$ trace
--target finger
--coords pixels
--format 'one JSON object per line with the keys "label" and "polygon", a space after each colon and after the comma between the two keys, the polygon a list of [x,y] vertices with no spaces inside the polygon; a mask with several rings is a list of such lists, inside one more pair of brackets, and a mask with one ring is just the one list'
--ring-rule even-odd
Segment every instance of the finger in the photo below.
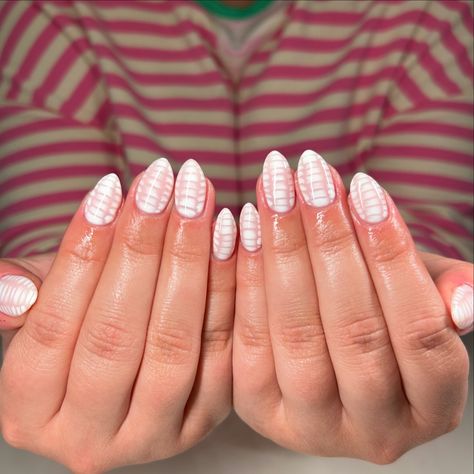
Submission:
{"label": "finger", "polygon": [[118,177],[111,173],[100,180],[93,191],[89,193],[74,216],[64,236],[56,258],[47,277],[41,286],[36,304],[30,311],[25,323],[10,345],[1,374],[2,398],[6,413],[17,414],[29,425],[45,425],[59,409],[63,400],[72,354],[82,321],[98,281],[112,241],[115,221],[121,202],[121,189]]}
{"label": "finger", "polygon": [[[177,177],[175,191],[175,205],[171,213],[166,234],[160,271],[145,346],[143,359],[134,390],[129,414],[123,426],[123,432],[127,433],[127,426],[140,426],[140,431],[145,439],[160,440],[161,448],[165,450],[165,444],[178,436],[182,425],[183,413],[195,379],[201,347],[201,337],[205,310],[211,240],[211,227],[215,201],[214,189],[195,160],[188,160],[182,167]],[[161,439],[166,432],[166,440]]]}
{"label": "finger", "polygon": [[0,331],[4,331],[16,329],[23,326],[29,310],[36,301],[38,294],[38,289],[41,285],[41,280],[34,274],[13,261],[0,260]]}
{"label": "finger", "polygon": [[390,424],[399,420],[400,410],[406,406],[397,364],[380,304],[355,233],[347,204],[345,188],[338,173],[325,162],[323,158],[311,150],[307,150],[302,155],[298,164],[297,189],[310,257],[315,277],[324,332],[336,376],[341,401],[354,424],[365,427],[375,437],[380,429],[380,417],[384,417],[383,431]]}
{"label": "finger", "polygon": [[269,319],[269,324],[277,378],[286,407],[302,415],[319,410],[320,416],[335,416],[330,409],[340,403],[337,393],[337,386],[326,342],[320,315],[317,294],[298,203],[294,206],[294,185],[292,173],[285,158],[277,152],[271,152],[265,160],[262,176],[257,185],[257,196],[262,228],[262,243],[267,304]]}
{"label": "finger", "polygon": [[115,432],[121,424],[128,410],[130,395],[141,361],[160,263],[164,238],[171,207],[169,204],[173,189],[173,173],[169,162],[163,157],[154,162],[134,181],[117,222],[112,246],[80,331],[71,365],[66,395],[62,410],[68,410],[68,423],[86,419],[100,426],[102,431]]}
{"label": "finger", "polygon": [[203,437],[206,432],[222,421],[229,413],[232,402],[232,337],[234,313],[236,256],[234,252],[237,230],[234,218],[229,209],[225,208],[219,214],[213,228],[213,250],[210,262],[206,308],[201,340],[201,353],[194,386],[186,406],[182,431],[182,437],[187,445]]}
{"label": "finger", "polygon": [[242,209],[240,217],[240,243],[238,251],[236,301],[233,349],[233,393],[235,409],[241,418],[253,428],[260,432],[269,419],[275,419],[275,413],[281,402],[281,393],[276,377],[267,313],[263,260],[261,248],[261,232],[260,219],[257,211],[252,204],[248,203]]}
{"label": "finger", "polygon": [[447,429],[446,424],[459,417],[466,398],[468,362],[467,353],[453,326],[443,301],[434,283],[416,250],[409,231],[389,195],[369,176],[359,173],[354,176],[351,185],[350,204],[354,225],[383,310],[408,399],[412,407],[412,412],[418,422],[431,425],[436,422],[443,425],[439,428],[442,433]]}

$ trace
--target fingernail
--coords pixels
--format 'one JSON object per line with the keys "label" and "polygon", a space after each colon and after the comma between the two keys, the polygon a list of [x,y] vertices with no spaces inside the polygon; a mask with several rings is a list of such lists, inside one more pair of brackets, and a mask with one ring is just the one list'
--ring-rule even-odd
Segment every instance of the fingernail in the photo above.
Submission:
{"label": "fingernail", "polygon": [[177,176],[175,188],[175,201],[176,207],[180,215],[187,218],[194,218],[200,215],[204,208],[206,193],[206,180],[203,171],[197,162],[192,159],[188,159],[182,166]]}
{"label": "fingernail", "polygon": [[0,278],[0,312],[10,316],[16,317],[25,313],[36,301],[38,294],[37,288],[31,280],[25,277],[18,275],[5,275]]}
{"label": "fingernail", "polygon": [[453,321],[459,329],[463,330],[472,326],[474,322],[473,300],[474,296],[473,287],[467,284],[463,284],[456,288],[453,294],[451,302],[451,313]]}
{"label": "fingernail", "polygon": [[261,231],[259,214],[253,204],[247,202],[242,209],[239,221],[241,242],[243,246],[247,251],[252,252],[256,251],[261,248]]}
{"label": "fingernail", "polygon": [[298,164],[297,173],[298,184],[306,203],[315,207],[323,207],[332,203],[335,199],[335,188],[329,166],[321,156],[312,150],[306,150],[301,156]]}
{"label": "fingernail", "polygon": [[291,169],[285,157],[277,151],[271,151],[266,158],[263,167],[262,177],[265,196],[268,205],[274,212],[288,212],[294,205],[295,199],[294,184]]}
{"label": "fingernail", "polygon": [[359,172],[353,178],[350,185],[350,195],[356,211],[359,217],[364,221],[372,224],[381,222],[388,217],[388,207],[384,192],[380,186],[374,179],[367,175]]}
{"label": "fingernail", "polygon": [[237,230],[234,218],[230,210],[224,207],[220,212],[216,220],[213,237],[213,253],[216,259],[221,260],[227,260],[232,254],[234,250]]}
{"label": "fingernail", "polygon": [[122,201],[122,192],[120,182],[118,176],[114,173],[110,173],[99,180],[99,181],[90,193],[87,199],[85,207],[85,216],[88,222],[95,225],[105,225],[111,223],[115,218]]}
{"label": "fingernail", "polygon": [[146,213],[160,213],[164,211],[170,199],[173,190],[174,178],[171,166],[166,158],[161,158],[154,161],[146,170],[140,179],[135,196],[136,204],[139,209]]}

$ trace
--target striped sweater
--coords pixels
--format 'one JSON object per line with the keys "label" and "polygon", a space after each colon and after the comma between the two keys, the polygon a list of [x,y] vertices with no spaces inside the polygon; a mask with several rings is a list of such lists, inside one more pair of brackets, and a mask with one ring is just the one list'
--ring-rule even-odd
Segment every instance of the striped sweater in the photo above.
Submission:
{"label": "striped sweater", "polygon": [[282,152],[294,168],[301,153],[308,148],[318,151],[338,170],[347,186],[355,171],[368,172],[386,188],[398,205],[420,249],[472,261],[473,158],[473,3],[469,1],[293,1],[283,7],[279,25],[252,53],[235,82],[218,56],[215,24],[211,15],[200,5],[191,1],[22,1],[0,0],[0,256],[23,256],[55,249],[80,200],[103,174],[117,172],[126,190],[134,176],[160,155],[169,159],[175,171],[188,157],[197,159],[216,188],[218,209],[227,205],[235,214],[246,201],[255,201],[255,184],[266,154],[274,148]]}

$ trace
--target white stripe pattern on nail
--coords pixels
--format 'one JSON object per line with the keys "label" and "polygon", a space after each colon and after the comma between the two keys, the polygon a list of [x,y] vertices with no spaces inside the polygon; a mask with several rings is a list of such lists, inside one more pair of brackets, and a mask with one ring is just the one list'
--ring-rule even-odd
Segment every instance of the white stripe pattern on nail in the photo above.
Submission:
{"label": "white stripe pattern on nail", "polygon": [[247,251],[252,252],[256,251],[261,248],[261,230],[259,214],[253,204],[247,202],[242,209],[239,221],[241,242],[243,246]]}
{"label": "white stripe pattern on nail", "polygon": [[213,255],[219,260],[227,260],[232,254],[234,250],[237,231],[235,220],[230,210],[224,207],[220,212],[216,220],[213,237]]}
{"label": "white stripe pattern on nail", "polygon": [[37,288],[31,280],[25,277],[18,275],[6,275],[0,278],[0,312],[1,312],[7,315],[16,317],[25,313],[36,301],[38,293]]}
{"label": "white stripe pattern on nail", "polygon": [[473,325],[474,314],[473,303],[474,296],[473,287],[467,284],[463,284],[456,288],[453,294],[451,302],[451,313],[453,321],[460,330],[467,329]]}
{"label": "white stripe pattern on nail", "polygon": [[119,177],[114,173],[110,173],[99,180],[99,181],[89,194],[85,206],[85,216],[88,222],[95,225],[105,225],[111,223],[115,218],[122,201],[122,192]]}
{"label": "white stripe pattern on nail", "polygon": [[177,176],[175,188],[175,205],[180,215],[187,218],[193,218],[198,216],[203,212],[206,196],[206,180],[203,171],[197,162],[192,159],[188,159],[182,166]]}
{"label": "white stripe pattern on nail", "polygon": [[311,150],[306,150],[301,156],[298,164],[297,173],[298,184],[306,203],[315,207],[323,207],[332,203],[335,198],[335,188],[330,169],[325,160],[318,154]]}
{"label": "white stripe pattern on nail", "polygon": [[160,213],[164,211],[170,199],[173,190],[174,178],[171,166],[166,158],[160,158],[152,163],[146,170],[140,179],[135,196],[136,204],[139,209],[146,213]]}
{"label": "white stripe pattern on nail", "polygon": [[275,212],[287,212],[294,206],[295,198],[294,184],[291,169],[285,157],[277,151],[272,151],[267,156],[264,162],[262,176],[264,192],[268,206]]}
{"label": "white stripe pattern on nail", "polygon": [[384,191],[378,183],[374,179],[367,175],[359,172],[353,178],[350,185],[350,195],[356,211],[361,219],[368,223],[379,223],[388,217],[388,208],[385,196]]}

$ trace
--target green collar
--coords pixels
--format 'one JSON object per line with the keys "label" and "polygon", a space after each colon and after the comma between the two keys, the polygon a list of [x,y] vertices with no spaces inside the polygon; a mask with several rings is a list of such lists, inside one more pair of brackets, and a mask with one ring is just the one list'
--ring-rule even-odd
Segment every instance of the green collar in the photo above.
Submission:
{"label": "green collar", "polygon": [[194,0],[211,14],[224,18],[238,20],[246,19],[259,13],[272,3],[274,0],[256,0],[248,6],[244,8],[235,7],[222,3],[221,0]]}

